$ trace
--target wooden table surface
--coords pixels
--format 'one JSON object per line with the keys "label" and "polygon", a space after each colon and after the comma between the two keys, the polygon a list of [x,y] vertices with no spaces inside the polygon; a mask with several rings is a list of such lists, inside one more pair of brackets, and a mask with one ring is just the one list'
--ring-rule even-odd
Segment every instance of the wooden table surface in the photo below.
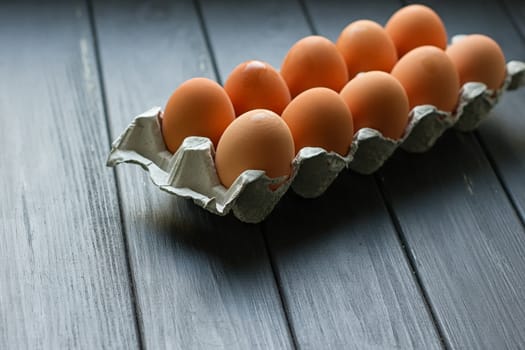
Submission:
{"label": "wooden table surface", "polygon": [[[364,17],[383,23],[402,3],[398,1],[298,1],[286,0],[242,1],[48,1],[0,1],[0,349],[174,349],[524,349],[525,345],[525,89],[507,93],[476,133],[447,132],[427,154],[410,154],[399,150],[376,175],[361,176],[346,170],[322,197],[309,201],[288,193],[265,222],[257,225],[243,224],[231,216],[219,217],[199,209],[190,201],[161,193],[138,166],[121,166],[116,171],[105,166],[110,144],[136,115],[156,105],[163,106],[171,93],[182,81],[200,75],[222,82],[236,64],[255,57],[278,67],[293,42],[314,32],[335,40],[345,24]],[[431,1],[427,1],[442,17],[450,34],[481,32],[493,36],[501,45],[508,59],[525,60],[525,3],[521,0]]]}

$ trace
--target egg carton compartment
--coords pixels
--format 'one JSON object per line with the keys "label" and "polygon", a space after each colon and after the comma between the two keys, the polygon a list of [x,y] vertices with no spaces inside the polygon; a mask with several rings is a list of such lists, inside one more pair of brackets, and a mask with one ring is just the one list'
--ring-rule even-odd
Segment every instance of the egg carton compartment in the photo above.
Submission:
{"label": "egg carton compartment", "polygon": [[507,64],[507,75],[503,85],[498,91],[489,90],[483,83],[465,83],[460,92],[458,106],[453,113],[441,111],[430,105],[415,106],[410,113],[409,122],[403,136],[400,140],[394,140],[384,137],[379,131],[365,128],[358,131],[354,137],[354,142],[357,147],[353,160],[348,164],[351,169],[362,174],[370,174],[379,169],[395,150],[400,147],[406,151],[414,153],[421,153],[427,151],[447,129],[453,127],[461,131],[470,131],[476,129],[487,116],[490,111],[497,103],[501,95],[508,90],[513,90],[525,85],[525,62],[511,61]]}
{"label": "egg carton compartment", "polygon": [[[496,103],[503,92],[525,85],[525,62],[513,61],[507,64],[507,78],[502,88],[495,92],[486,89],[482,83],[468,83],[463,86],[458,107],[454,113],[443,112],[430,105],[416,106],[410,113],[409,123],[401,140],[394,140],[383,137],[377,130],[363,128],[356,133],[349,153],[344,156],[315,147],[302,148],[292,163],[292,175],[288,178],[269,179],[261,170],[247,170],[240,175],[228,190],[219,182],[214,163],[214,147],[210,140],[204,137],[187,137],[175,155],[166,150],[161,131],[161,108],[155,107],[137,116],[118,138],[113,143],[107,162],[108,167],[123,163],[134,163],[147,170],[153,183],[160,189],[168,193],[191,199],[199,206],[218,215],[226,215],[231,211],[241,222],[258,223],[267,217],[290,186],[299,196],[313,198],[322,195],[343,169],[348,167],[357,172],[364,174],[374,173],[399,146],[410,152],[423,152],[429,149],[444,131],[452,127],[466,131],[476,128]],[[277,189],[271,190],[270,185],[280,183]]]}

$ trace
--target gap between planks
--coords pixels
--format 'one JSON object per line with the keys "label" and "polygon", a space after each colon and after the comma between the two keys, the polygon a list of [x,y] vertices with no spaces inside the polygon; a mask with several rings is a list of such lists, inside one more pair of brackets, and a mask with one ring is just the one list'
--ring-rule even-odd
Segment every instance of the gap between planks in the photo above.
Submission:
{"label": "gap between planks", "polygon": [[[498,166],[496,161],[494,157],[488,148],[486,143],[482,136],[479,132],[479,130],[475,130],[474,134],[489,163],[493,170],[501,186],[511,205],[522,225],[525,229],[525,218],[524,214],[520,211],[519,206],[511,191],[509,187],[504,180],[501,170]],[[525,33],[522,32],[510,10],[506,1],[495,1],[502,9],[502,11],[507,17],[510,21],[522,43],[525,44]]]}
{"label": "gap between planks", "polygon": [[[292,347],[298,350],[298,342],[293,328],[291,322],[289,311],[282,290],[282,284],[276,269],[274,259],[271,253],[265,231],[264,222],[263,223],[257,224],[258,230],[262,237],[264,242],[264,247],[269,263],[279,297],[280,305],[283,313],[290,338]],[[222,85],[222,78],[218,68],[216,56],[212,46],[208,29],[203,14],[201,5],[199,0],[193,0],[195,9],[208,52],[212,66],[212,68],[218,83]]]}
{"label": "gap between planks", "polygon": [[[137,301],[137,293],[136,286],[130,254],[129,245],[125,224],[121,195],[121,188],[118,177],[116,175],[116,168],[107,169],[111,171],[114,179],[120,222],[125,250],[125,256],[127,269],[131,292],[133,310],[135,317],[135,328],[137,333],[139,344],[139,349],[145,349],[143,324],[140,307]],[[99,82],[102,107],[104,115],[104,119],[106,126],[106,133],[109,145],[112,145],[111,132],[111,126],[109,120],[109,112],[105,87],[104,82],[104,75],[102,67],[96,22],[94,11],[93,0],[86,0],[86,5],[88,14],[90,30],[92,35],[92,43],[94,51],[95,59],[96,75]]]}
{"label": "gap between planks", "polygon": [[[408,243],[405,237],[394,210],[385,191],[384,187],[379,180],[377,173],[372,176],[374,176],[374,181],[384,202],[388,215],[396,233],[395,235],[403,253],[405,260],[410,269],[413,273],[413,278],[420,296],[423,300],[426,309],[431,319],[433,325],[443,348],[446,349],[452,348],[444,335],[444,333],[437,320],[433,307],[422,283],[417,267],[408,250]],[[315,25],[307,5],[303,0],[298,0],[298,1],[306,19],[309,27],[313,35],[319,35],[318,31]]]}

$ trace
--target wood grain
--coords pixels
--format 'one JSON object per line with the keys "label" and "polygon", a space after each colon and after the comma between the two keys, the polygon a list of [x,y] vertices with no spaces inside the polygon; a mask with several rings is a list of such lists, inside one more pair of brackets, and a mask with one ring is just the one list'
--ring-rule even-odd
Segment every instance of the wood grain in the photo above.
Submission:
{"label": "wood grain", "polygon": [[[307,201],[292,194],[286,195],[264,225],[281,288],[298,347],[307,349],[350,348],[366,349],[377,348],[440,348],[440,343],[424,303],[418,291],[388,215],[372,178],[344,174],[321,199]],[[266,61],[278,68],[288,49],[298,39],[311,33],[299,4],[289,1],[241,2],[231,1],[218,3],[210,0],[201,2],[218,69],[223,81],[236,65],[246,60],[255,58]]]}
{"label": "wood grain", "polygon": [[521,35],[520,35],[522,40],[525,40],[525,23],[522,21],[525,16],[525,3],[521,1],[517,0],[503,0],[504,7],[504,14],[510,19],[510,23],[516,27],[519,31]]}
{"label": "wood grain", "polygon": [[[291,347],[291,341],[259,226],[243,224],[231,216],[220,217],[207,213],[190,202],[161,192],[151,184],[146,173],[137,167],[123,166],[117,170],[123,207],[124,226],[128,238],[133,277],[139,309],[141,329],[145,348],[209,349],[282,349]],[[175,88],[185,80],[197,76],[214,78],[213,69],[194,5],[191,1],[97,1],[95,5],[96,27],[99,39],[102,66],[110,121],[113,139],[139,113],[156,105],[162,106]]]}
{"label": "wood grain", "polygon": [[[344,172],[323,197],[309,201],[288,193],[265,224],[245,225],[232,218],[211,215],[187,201],[159,192],[139,167],[120,166],[116,183],[113,171],[104,166],[110,143],[137,113],[164,103],[178,83],[195,76],[215,77],[214,59],[222,81],[238,62],[256,57],[277,67],[294,41],[310,33],[309,25],[334,40],[347,22],[366,17],[383,23],[400,2],[306,1],[307,16],[302,12],[303,2],[281,1],[247,2],[181,1],[97,1],[94,5],[94,22],[99,44],[95,47],[87,2],[46,2],[27,1],[0,2],[0,78],[0,190],[0,349],[112,348],[226,348],[230,349],[335,348],[521,348],[525,343],[525,249],[524,234],[524,91],[507,93],[478,134],[448,132],[430,152],[417,156],[398,151],[377,176],[379,189],[373,177]],[[505,4],[487,0],[458,2],[428,1],[442,15],[450,34],[470,32],[488,33],[501,43],[508,59],[524,59],[523,4],[516,0],[505,0]],[[210,58],[198,10],[201,6],[214,57]],[[394,217],[393,224],[382,199],[381,190]],[[95,48],[99,50],[102,71],[98,71]]]}
{"label": "wood grain", "polygon": [[94,59],[92,38],[85,4],[77,1],[62,4],[33,1],[4,2],[0,2],[0,42],[2,46],[0,57],[0,149],[0,190],[0,347],[4,349],[65,349],[138,348],[138,340],[113,174],[104,167],[106,154],[109,147]]}
{"label": "wood grain", "polygon": [[354,21],[364,19],[368,19],[384,25],[392,13],[393,13],[400,7],[399,2],[394,0],[384,1],[379,1],[351,2],[336,0],[329,0],[321,2],[313,0],[305,0],[306,9],[311,19],[315,31],[335,42],[338,38],[341,31],[349,24]]}
{"label": "wood grain", "polygon": [[305,25],[305,19],[298,4],[293,1],[251,1],[228,0],[219,2],[207,0],[200,1],[208,32],[213,52],[216,58],[217,64],[222,81],[225,81],[227,77],[236,66],[244,61],[251,59],[256,59],[267,62],[279,70],[282,61],[289,48],[298,40],[309,33]]}
{"label": "wood grain", "polygon": [[[522,290],[525,283],[525,254],[524,229],[500,182],[474,134],[450,131],[427,153],[415,156],[399,151],[381,172],[385,189],[390,198],[405,240],[448,346],[452,348],[518,348],[524,345],[525,300]],[[456,33],[497,31],[494,27],[505,28],[500,6],[490,2],[428,2],[442,17],[451,35]],[[502,134],[490,140],[495,144],[506,138],[502,126],[508,116],[521,114],[505,97],[490,120],[480,128],[485,141],[486,130],[493,124]],[[509,31],[495,36],[505,46],[516,40]],[[512,167],[504,171],[502,162],[501,171],[513,193],[516,189],[510,185]],[[514,151],[519,153],[519,146],[514,143]]]}
{"label": "wood grain", "polygon": [[[524,284],[525,245],[523,241],[523,228],[472,134],[456,134],[451,132],[446,134],[428,153],[420,155],[397,154],[383,171],[384,181],[405,237],[408,248],[430,300],[433,309],[451,348],[516,348],[523,343],[524,298],[521,290]],[[416,173],[409,169],[417,169]]]}
{"label": "wood grain", "polygon": [[341,176],[321,198],[314,200],[306,200],[293,195],[288,196],[267,222],[267,231],[271,250],[275,260],[295,332],[301,347],[314,349],[323,348],[387,349],[400,348],[407,349],[440,348],[440,343],[406,260],[372,178],[355,174],[347,174]]}
{"label": "wood grain", "polygon": [[[490,118],[480,126],[479,131],[482,143],[502,180],[522,219],[525,223],[525,183],[523,179],[525,172],[525,140],[523,136],[525,131],[525,88],[519,90],[506,93],[491,114]],[[451,34],[466,33],[481,33],[491,36],[499,43],[503,50],[507,60],[518,60],[525,61],[525,41],[519,34],[501,3],[494,1],[462,1],[461,4],[453,4],[437,2],[430,2],[442,15]],[[523,16],[519,16],[525,9],[522,1],[508,4],[511,13],[522,20],[515,22],[523,28]],[[483,11],[475,11],[471,16],[472,8],[478,8],[483,6]]]}

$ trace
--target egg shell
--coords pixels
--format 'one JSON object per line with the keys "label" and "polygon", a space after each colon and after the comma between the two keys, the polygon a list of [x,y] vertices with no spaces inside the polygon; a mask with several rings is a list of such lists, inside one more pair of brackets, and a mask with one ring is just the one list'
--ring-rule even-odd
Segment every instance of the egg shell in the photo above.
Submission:
{"label": "egg shell", "polygon": [[458,102],[460,86],[458,73],[453,63],[443,50],[433,46],[421,46],[411,51],[401,58],[394,67],[391,73],[403,86],[408,96],[410,109],[418,105],[430,104],[443,111],[452,113]]}
{"label": "egg shell", "polygon": [[392,40],[382,26],[375,22],[368,20],[358,20],[346,26],[340,34],[336,44],[337,48],[344,58],[347,68],[349,79],[352,79],[357,73],[375,70],[390,72],[397,61],[397,54],[396,49]]}
{"label": "egg shell", "polygon": [[437,13],[428,6],[417,4],[403,7],[394,13],[390,18],[385,26],[385,30],[391,38],[397,50],[398,57],[400,58],[413,49],[420,46],[429,45],[435,46],[444,50],[447,44],[447,33],[443,22]]}
{"label": "egg shell", "polygon": [[327,88],[319,87],[306,90],[293,99],[283,112],[282,117],[290,129],[294,140],[296,154],[304,147],[320,147],[330,152],[332,151],[344,156],[348,153],[352,142],[353,130],[352,114],[343,100],[336,92]]}
{"label": "egg shell", "polygon": [[371,128],[380,131],[383,136],[393,139],[399,139],[403,134],[408,123],[409,107],[408,97],[403,87],[397,79],[387,73],[379,71],[370,71],[372,72],[361,73],[349,82],[342,90],[340,94],[352,113],[354,122],[354,127],[356,131],[363,128]]}
{"label": "egg shell", "polygon": [[310,88],[317,87],[326,87],[338,92],[345,85],[348,80],[348,73],[344,59],[334,44],[329,40],[321,36],[308,36],[296,42],[289,50],[281,66],[281,73],[289,88],[292,98],[296,96],[300,93]]}
{"label": "egg shell", "polygon": [[252,109],[268,109],[280,115],[291,100],[291,96],[285,81],[277,70],[267,63],[255,60],[251,60],[240,64],[233,70],[226,81],[224,88],[231,100],[235,110],[236,117]]}
{"label": "egg shell", "polygon": [[506,64],[504,55],[499,45],[491,38],[484,35],[475,34],[469,35],[454,43],[447,48],[446,52],[454,64],[458,72],[460,80],[460,84],[462,85],[468,82],[480,82],[484,84],[491,90],[496,90],[501,87],[504,82],[506,75]]}
{"label": "egg shell", "polygon": [[215,157],[217,173],[221,182],[228,189],[245,170],[263,170],[269,178],[288,177],[291,173],[293,159],[295,155],[294,150],[293,138],[289,129],[285,122],[274,112],[262,109],[257,109],[245,113],[233,121],[224,132],[217,146]]}
{"label": "egg shell", "polygon": [[200,136],[208,138],[216,145],[227,126],[234,120],[235,116],[234,110],[231,102],[228,96],[224,90],[218,83],[206,78],[193,78],[181,84],[173,93],[170,97],[165,108],[162,118],[162,134],[167,147],[170,152],[175,153],[182,143],[185,138],[189,136]]}

